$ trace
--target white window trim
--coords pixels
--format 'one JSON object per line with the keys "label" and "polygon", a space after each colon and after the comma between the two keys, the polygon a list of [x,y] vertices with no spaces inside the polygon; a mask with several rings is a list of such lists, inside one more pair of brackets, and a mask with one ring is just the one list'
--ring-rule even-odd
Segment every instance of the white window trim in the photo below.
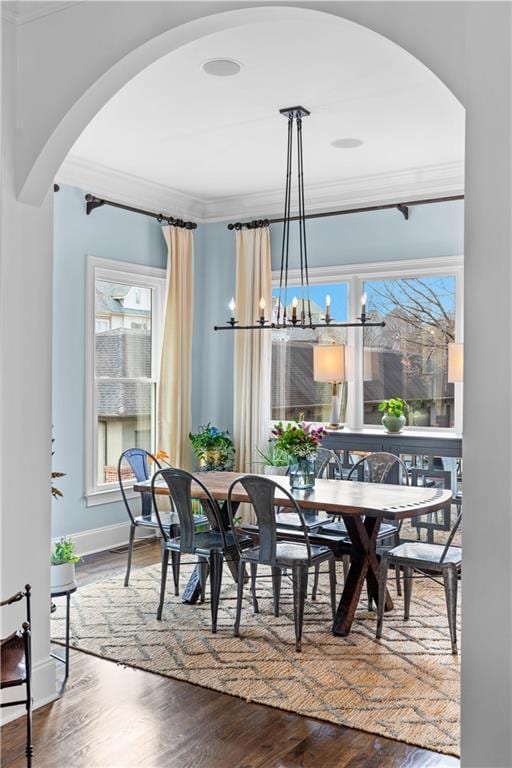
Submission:
{"label": "white window trim", "polygon": [[[464,258],[462,254],[453,256],[425,258],[343,265],[324,267],[308,267],[310,285],[334,282],[344,282],[348,284],[348,315],[349,321],[357,316],[360,310],[359,302],[362,291],[362,285],[365,280],[444,275],[454,275],[456,283],[455,328],[455,340],[463,343],[463,304]],[[362,333],[354,328],[349,328],[347,336],[347,350],[353,359],[354,377],[348,381],[347,428],[354,431],[384,432],[384,427],[377,425],[365,425],[363,421],[363,356]],[[430,427],[426,428],[405,427],[403,432],[412,433],[428,431],[429,435],[442,436],[462,435],[463,383],[456,383],[454,387],[455,407],[453,428]],[[300,269],[295,269],[288,272],[288,287],[300,285]],[[272,272],[272,288],[279,287],[279,271]]]}
{"label": "white window trim", "polygon": [[[96,418],[96,409],[94,380],[95,362],[95,284],[97,279],[125,283],[132,283],[153,289],[152,324],[152,379],[157,382],[157,398],[163,328],[165,293],[166,270],[142,265],[87,256],[86,262],[85,341],[85,463],[84,469],[86,506],[93,506],[122,500],[120,489],[103,487],[95,484],[95,469],[97,465],[97,446],[95,426]],[[136,496],[130,493],[129,498]]]}

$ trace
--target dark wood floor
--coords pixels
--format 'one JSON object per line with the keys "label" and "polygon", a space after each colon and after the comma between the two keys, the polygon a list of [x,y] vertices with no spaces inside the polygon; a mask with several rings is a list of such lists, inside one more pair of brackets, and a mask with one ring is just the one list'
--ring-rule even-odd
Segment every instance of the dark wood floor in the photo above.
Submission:
{"label": "dark wood floor", "polygon": [[[70,676],[65,693],[59,700],[38,710],[34,716],[34,768],[244,768],[395,768],[451,768],[460,765],[456,759],[348,728],[306,718],[242,700],[183,682],[122,666],[72,650]],[[83,585],[123,571],[126,555],[123,551],[88,556],[78,567],[79,583]],[[24,721],[18,720],[2,728],[2,768],[20,768],[24,767]],[[134,567],[151,564],[159,559],[158,543],[142,543],[137,546]]]}

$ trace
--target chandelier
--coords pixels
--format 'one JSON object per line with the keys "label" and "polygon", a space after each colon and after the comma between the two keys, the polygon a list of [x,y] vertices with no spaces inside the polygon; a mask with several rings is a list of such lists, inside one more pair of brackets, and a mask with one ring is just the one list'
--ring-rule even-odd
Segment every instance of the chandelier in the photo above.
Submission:
{"label": "chandelier", "polygon": [[[269,318],[265,316],[265,301],[263,297],[259,301],[259,317],[252,325],[240,325],[236,318],[234,298],[229,304],[231,315],[225,325],[214,326],[214,330],[225,330],[308,329],[352,327],[383,327],[385,322],[369,322],[366,310],[366,293],[361,296],[361,312],[354,322],[337,322],[331,314],[331,306],[330,295],[326,296],[324,316],[314,320],[312,310],[310,292],[306,226],[303,164],[302,118],[310,115],[310,111],[301,106],[280,109],[280,113],[288,118],[287,145],[287,162],[285,188],[285,197],[278,298]],[[291,220],[298,222],[300,274],[300,284],[297,288],[298,297],[293,297],[290,313],[287,306],[289,282],[289,261],[290,227]],[[291,216],[293,148],[294,124],[296,129],[297,153],[297,193],[298,215]],[[266,219],[245,225],[250,228],[269,224]]]}

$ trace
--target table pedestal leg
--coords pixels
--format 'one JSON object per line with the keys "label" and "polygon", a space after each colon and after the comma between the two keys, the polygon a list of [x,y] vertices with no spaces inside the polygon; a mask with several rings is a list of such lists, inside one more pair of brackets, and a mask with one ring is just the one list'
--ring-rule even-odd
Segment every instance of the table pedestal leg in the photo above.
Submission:
{"label": "table pedestal leg", "polygon": [[[362,517],[346,515],[343,519],[352,543],[351,563],[338,608],[333,626],[333,634],[346,637],[349,633],[359,601],[362,588],[366,580],[368,586],[369,594],[377,604],[378,596],[378,577],[379,565],[376,553],[376,545],[377,537],[380,526],[380,518],[372,517],[366,517],[363,523]],[[389,592],[386,592],[385,610],[391,610],[393,605]]]}

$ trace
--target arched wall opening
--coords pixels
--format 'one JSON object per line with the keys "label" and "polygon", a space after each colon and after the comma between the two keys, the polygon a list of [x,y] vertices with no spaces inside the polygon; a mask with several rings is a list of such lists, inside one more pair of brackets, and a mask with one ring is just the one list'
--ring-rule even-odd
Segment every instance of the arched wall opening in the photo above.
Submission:
{"label": "arched wall opening", "polygon": [[[512,281],[509,256],[512,240],[507,222],[511,203],[510,180],[510,9],[507,4],[467,3],[339,3],[313,3],[301,5],[347,18],[382,34],[411,53],[437,74],[467,109],[466,173],[466,225],[465,336],[466,350],[465,417],[465,573],[463,673],[463,757],[465,766],[503,766],[512,763],[510,731],[512,672],[509,650],[512,641],[510,548],[512,541],[510,518],[511,494],[507,482],[511,462],[510,375],[511,323],[509,294]],[[38,327],[22,319],[4,324],[2,342],[20,330],[30,336],[32,345],[46,345],[51,315],[51,284],[46,273],[51,269],[51,205],[47,197],[56,171],[75,139],[105,102],[131,77],[171,49],[169,43],[181,44],[193,34],[201,34],[236,21],[230,14],[258,12],[262,9],[233,9],[233,3],[211,5],[205,18],[203,4],[151,4],[152,16],[146,3],[98,4],[81,3],[60,13],[53,41],[50,21],[24,26],[8,54],[16,65],[20,95],[18,105],[10,94],[2,94],[8,109],[4,134],[13,153],[4,161],[2,250],[7,260],[10,292],[31,289],[44,314]],[[4,443],[5,453],[21,451],[26,434],[31,431],[36,452],[44,452],[49,434],[49,419],[39,415],[49,407],[50,367],[43,353],[36,358],[40,384],[30,403],[10,402],[11,422],[21,428],[23,440]],[[47,581],[47,556],[39,557],[49,529],[50,506],[40,501],[46,490],[44,473],[36,473],[26,497],[43,520],[27,549],[35,578],[44,586]],[[14,461],[7,458],[3,497],[15,506],[22,478]],[[5,392],[16,394],[15,375],[27,367],[21,356],[15,353],[3,372]],[[42,604],[34,610],[35,627],[40,631],[39,658],[47,651],[47,611]],[[24,578],[21,564],[7,557],[3,567],[10,566],[9,583]],[[23,540],[24,525],[10,517],[8,530],[10,539]],[[32,269],[25,283],[15,261],[30,253],[24,269]],[[493,405],[492,418],[481,406],[482,392]],[[97,41],[98,55],[86,60],[91,38]],[[489,590],[488,564],[493,563],[493,581],[500,589]],[[4,320],[17,307],[3,300]],[[16,125],[25,125],[24,135],[15,137]],[[41,114],[40,125],[31,125],[35,114]],[[499,327],[500,350],[495,345],[497,323]],[[78,73],[75,58],[81,56],[83,65]],[[61,80],[65,61],[67,82]],[[480,478],[485,466],[485,484]]]}

